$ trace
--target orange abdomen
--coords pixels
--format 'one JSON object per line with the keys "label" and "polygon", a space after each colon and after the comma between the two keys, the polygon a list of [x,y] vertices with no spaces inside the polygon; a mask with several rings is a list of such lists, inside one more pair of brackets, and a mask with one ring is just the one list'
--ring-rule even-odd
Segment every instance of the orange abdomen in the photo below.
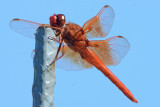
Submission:
{"label": "orange abdomen", "polygon": [[81,56],[88,62],[93,65],[102,72],[105,76],[109,78],[112,82],[113,83],[127,96],[130,100],[136,103],[138,103],[138,102],[134,97],[127,87],[111,72],[99,58],[91,49],[87,49],[87,48],[81,52]]}

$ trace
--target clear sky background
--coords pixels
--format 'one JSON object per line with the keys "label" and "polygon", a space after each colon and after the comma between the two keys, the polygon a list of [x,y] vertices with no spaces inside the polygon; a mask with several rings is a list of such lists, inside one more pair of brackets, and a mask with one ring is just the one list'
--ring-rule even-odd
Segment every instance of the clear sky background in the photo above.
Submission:
{"label": "clear sky background", "polygon": [[56,81],[54,102],[56,107],[159,107],[160,93],[160,22],[160,0],[3,0],[0,4],[0,23],[1,25],[0,30],[1,34],[0,51],[0,62],[1,68],[0,73],[0,107],[32,107],[32,92],[33,76],[34,72],[33,67],[33,62],[31,57],[31,53],[34,48],[35,43],[34,39],[30,39],[15,32],[9,26],[9,21],[15,18],[25,19],[45,24],[49,23],[49,17],[54,13],[62,13],[66,15],[67,20],[78,24],[82,26],[87,20],[96,15],[101,8],[105,5],[109,5],[115,10],[115,20],[108,37],[121,35],[128,39],[131,45],[129,52],[119,65],[111,67],[109,67],[114,74],[129,88],[139,102],[138,104],[132,102],[120,91],[99,71],[95,68],[81,71],[67,71],[56,68]]}

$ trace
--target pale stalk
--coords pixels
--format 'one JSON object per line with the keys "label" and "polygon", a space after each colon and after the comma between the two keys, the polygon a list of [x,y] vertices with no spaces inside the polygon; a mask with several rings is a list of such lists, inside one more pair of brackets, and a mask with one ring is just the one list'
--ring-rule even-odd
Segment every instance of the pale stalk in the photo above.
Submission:
{"label": "pale stalk", "polygon": [[52,64],[52,68],[48,66],[51,64],[50,63],[54,60],[57,52],[57,48],[56,43],[54,40],[50,40],[48,37],[50,36],[55,38],[55,33],[51,28],[39,27],[35,35],[35,54],[33,62],[34,68],[34,81],[32,89],[33,101],[33,107],[54,107],[53,99],[54,95],[54,88],[56,81],[55,73],[55,69],[54,65],[56,64]]}

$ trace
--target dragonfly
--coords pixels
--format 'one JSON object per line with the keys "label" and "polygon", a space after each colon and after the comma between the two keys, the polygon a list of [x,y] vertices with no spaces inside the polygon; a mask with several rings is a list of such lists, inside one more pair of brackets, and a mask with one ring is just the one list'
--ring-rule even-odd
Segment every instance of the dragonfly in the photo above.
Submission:
{"label": "dragonfly", "polygon": [[119,64],[120,62],[128,52],[130,45],[127,39],[122,36],[114,36],[103,40],[99,40],[99,38],[103,38],[107,36],[109,33],[111,29],[114,19],[115,16],[114,11],[110,6],[106,5],[99,11],[97,15],[86,21],[82,27],[74,23],[70,22],[66,23],[66,19],[64,14],[53,14],[50,18],[50,24],[42,24],[22,19],[14,19],[10,21],[10,27],[17,32],[21,34],[30,38],[35,38],[34,34],[39,27],[47,27],[51,28],[56,31],[56,36],[59,37],[59,41],[55,38],[51,37],[49,39],[58,41],[59,43],[58,51],[56,57],[56,58],[51,64],[55,62],[57,67],[59,67],[66,70],[74,70],[74,71],[92,68],[95,67],[100,71],[114,84],[122,91],[124,95],[128,97],[132,102],[139,103],[127,87],[109,70],[107,66],[113,66]]}

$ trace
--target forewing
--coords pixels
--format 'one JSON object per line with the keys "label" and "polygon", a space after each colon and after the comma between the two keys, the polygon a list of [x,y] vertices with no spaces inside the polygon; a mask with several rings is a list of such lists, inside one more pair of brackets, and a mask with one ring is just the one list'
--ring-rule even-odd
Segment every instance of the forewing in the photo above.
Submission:
{"label": "forewing", "polygon": [[37,29],[37,28],[42,25],[42,24],[30,21],[21,19],[14,19],[10,21],[10,27],[17,32],[27,37],[31,38],[35,38],[34,32],[35,34]]}
{"label": "forewing", "polygon": [[112,26],[114,19],[114,15],[115,17],[113,9],[109,6],[107,6],[109,5],[105,6],[100,10],[98,14],[89,20],[83,25],[83,29],[86,34],[88,38],[95,38],[106,37],[108,34]]}
{"label": "forewing", "polygon": [[[57,60],[55,65],[57,66],[55,67],[61,68],[67,70],[75,71],[80,70],[82,70],[87,68],[91,68],[94,66],[90,64],[86,61],[87,60],[81,58],[80,54],[77,52],[76,52],[68,47],[63,48],[65,49],[65,54],[61,59]],[[60,54],[62,54],[62,49],[61,47]]]}
{"label": "forewing", "polygon": [[116,37],[112,37],[105,40],[97,41],[99,40],[95,41],[90,41],[90,45],[92,45],[92,46],[88,48],[90,48],[94,50],[94,51],[102,61],[105,65],[111,66],[112,65],[116,65],[120,63],[120,62],[127,53],[130,47],[129,42],[124,37],[120,36],[114,36]]}

